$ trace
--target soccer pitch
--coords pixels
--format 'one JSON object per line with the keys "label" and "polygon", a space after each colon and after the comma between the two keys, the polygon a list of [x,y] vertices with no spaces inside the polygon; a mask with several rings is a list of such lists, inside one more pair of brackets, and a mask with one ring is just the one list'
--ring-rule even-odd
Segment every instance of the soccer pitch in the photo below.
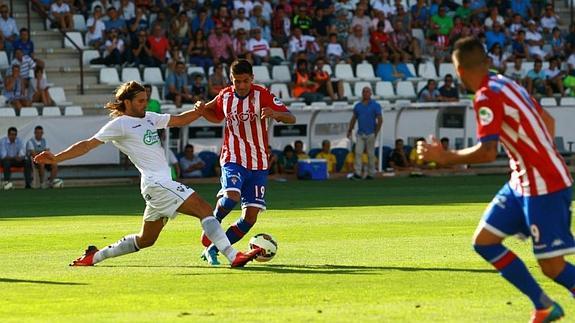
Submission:
{"label": "soccer pitch", "polygon": [[[530,301],[508,284],[471,249],[471,237],[485,207],[506,178],[502,176],[478,176],[474,177],[390,178],[374,181],[270,182],[267,189],[268,208],[248,237],[263,232],[273,235],[279,244],[278,255],[270,263],[249,263],[246,268],[210,267],[200,260],[200,226],[196,219],[182,215],[167,225],[155,246],[137,253],[108,260],[94,267],[68,267],[68,263],[80,255],[89,243],[101,248],[139,230],[144,203],[137,186],[26,191],[20,190],[0,192],[0,322],[43,321],[73,321],[154,322],[177,321],[214,322],[527,322],[531,311]],[[567,321],[575,320],[575,302],[563,288],[544,278],[537,268],[529,244],[510,238],[506,244],[520,256],[548,293],[564,306]],[[207,184],[193,187],[212,203],[218,186]],[[240,215],[237,208],[224,222],[226,226]],[[236,245],[239,249],[247,249],[247,237]]]}

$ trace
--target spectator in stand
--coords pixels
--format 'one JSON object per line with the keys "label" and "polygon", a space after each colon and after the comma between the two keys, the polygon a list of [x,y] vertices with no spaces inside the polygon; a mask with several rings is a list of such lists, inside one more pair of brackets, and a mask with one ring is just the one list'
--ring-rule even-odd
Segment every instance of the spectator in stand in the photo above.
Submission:
{"label": "spectator in stand", "polygon": [[184,151],[184,155],[179,161],[181,172],[181,176],[184,178],[197,178],[202,177],[202,170],[205,166],[205,162],[200,158],[194,154],[194,146],[190,144],[186,144]]}
{"label": "spectator in stand", "polygon": [[214,28],[215,28],[219,25],[226,34],[230,33],[232,29],[232,25],[233,21],[231,17],[227,6],[222,4],[218,9],[216,13],[213,14],[212,19],[214,23]]}
{"label": "spectator in stand", "polygon": [[380,54],[380,60],[376,68],[375,74],[384,81],[393,82],[398,81],[402,75],[398,75],[394,69],[393,65],[389,59],[389,53],[387,50],[383,50]]}
{"label": "spectator in stand", "polygon": [[523,86],[524,84],[524,80],[526,76],[526,74],[523,69],[522,64],[523,59],[521,57],[515,56],[514,59],[514,63],[512,67],[507,69],[505,73],[506,76],[514,80],[518,84]]}
{"label": "spectator in stand", "polygon": [[117,0],[115,1],[114,2],[114,6],[118,11],[119,16],[123,18],[125,21],[129,21],[132,19],[136,16],[136,7],[133,1],[131,0]]}
{"label": "spectator in stand", "polygon": [[490,0],[486,3],[488,8],[497,7],[498,9],[499,14],[500,14],[505,17],[506,21],[507,21],[509,17],[512,17],[513,13],[511,12],[510,1],[506,0]]}
{"label": "spectator in stand", "polygon": [[94,9],[93,14],[86,22],[87,28],[86,37],[87,45],[99,50],[104,41],[104,34],[106,27],[104,22],[102,18],[102,7],[97,5]]}
{"label": "spectator in stand", "polygon": [[350,58],[354,66],[369,58],[371,60],[370,51],[370,42],[368,37],[364,34],[362,25],[354,25],[352,34],[347,38],[347,50],[349,53]]}
{"label": "spectator in stand", "polygon": [[406,12],[406,11],[402,5],[397,7],[397,14],[393,16],[389,17],[390,23],[389,29],[386,23],[386,32],[392,33],[393,31],[393,27],[392,27],[395,23],[397,21],[401,22],[403,26],[408,26],[411,31],[412,22],[412,18],[410,14]]}
{"label": "spectator in stand", "polygon": [[236,37],[232,40],[232,45],[234,52],[235,56],[238,58],[243,58],[252,61],[251,53],[248,48],[247,32],[243,29],[240,28],[236,33]]}
{"label": "spectator in stand", "polygon": [[[29,163],[29,165],[38,168],[38,173],[39,181],[42,188],[48,188],[53,182],[57,177],[58,169],[57,164],[36,164],[32,163],[33,158],[38,154],[44,151],[48,151],[50,150],[45,138],[43,137],[44,133],[42,126],[36,126],[34,129],[34,136],[26,142],[26,163]],[[45,173],[46,170],[50,172],[50,174],[47,181],[44,181]]]}
{"label": "spectator in stand", "polygon": [[328,30],[331,24],[331,20],[329,16],[325,13],[325,9],[319,8],[315,8],[315,14],[312,21],[312,30],[311,35],[317,38],[321,43],[326,43],[328,38]]}
{"label": "spectator in stand", "polygon": [[237,33],[238,30],[242,29],[245,31],[249,31],[251,27],[249,20],[246,17],[245,9],[241,8],[237,10],[237,14],[233,22],[232,26],[232,30]]}
{"label": "spectator in stand", "polygon": [[431,27],[434,32],[438,35],[449,36],[454,24],[451,16],[447,15],[448,8],[445,6],[441,6],[438,11],[437,15],[432,16],[431,21]]}
{"label": "spectator in stand", "polygon": [[386,17],[384,13],[379,11],[375,11],[374,13],[374,17],[375,18],[371,19],[370,25],[370,29],[374,32],[379,28],[379,24],[382,23],[383,28],[383,32],[388,33],[389,33],[393,32],[393,28],[392,25],[391,20]]}
{"label": "spectator in stand", "polygon": [[[170,39],[176,41],[181,44],[187,45],[192,37],[192,27],[191,29],[187,14],[185,12],[181,12],[171,20],[170,27]],[[195,31],[201,30],[205,33],[204,28],[196,28]],[[195,17],[198,18],[199,16]]]}
{"label": "spectator in stand", "polygon": [[208,37],[208,47],[213,58],[215,62],[220,62],[229,63],[235,59],[235,56],[232,44],[232,41],[229,35],[223,33],[223,27],[217,24],[214,29],[216,31]]}
{"label": "spectator in stand", "polygon": [[250,23],[250,28],[253,34],[255,29],[260,29],[261,36],[263,40],[268,41],[268,47],[271,40],[271,30],[269,26],[270,25],[269,21],[263,15],[263,11],[261,3],[255,3],[252,14],[249,19]]}
{"label": "spectator in stand", "polygon": [[70,31],[74,29],[74,24],[72,11],[69,5],[63,0],[55,0],[51,5],[50,9],[50,13],[52,17],[57,24],[57,28],[61,29],[63,31]]}
{"label": "spectator in stand", "polygon": [[149,84],[145,84],[144,86],[148,100],[148,105],[147,103],[146,111],[154,112],[157,113],[161,113],[161,104],[158,100],[154,99],[151,97],[152,93],[152,86]]}
{"label": "spectator in stand", "polygon": [[488,56],[491,60],[491,69],[495,69],[499,74],[504,74],[507,67],[507,63],[511,56],[503,51],[501,45],[498,43],[494,43],[488,53]]}
{"label": "spectator in stand", "polygon": [[310,35],[310,32],[312,28],[312,19],[309,15],[308,11],[308,7],[304,4],[299,6],[299,12],[293,16],[292,21],[292,26],[295,27],[300,28],[303,34],[308,35]]}
{"label": "spectator in stand", "polygon": [[[266,0],[255,0],[254,3],[254,9],[252,10],[252,14],[255,7],[260,6],[262,7],[262,15],[268,22],[272,19],[272,14],[274,10],[272,6],[270,1]],[[328,0],[326,1],[330,1],[332,0]],[[319,4],[315,5],[318,6]]]}
{"label": "spectator in stand", "polygon": [[558,27],[554,27],[552,31],[551,38],[548,43],[551,45],[551,56],[559,57],[562,58],[566,56],[565,47],[565,40],[562,35],[561,31]]}
{"label": "spectator in stand", "polygon": [[477,38],[483,38],[485,33],[485,27],[477,16],[472,16],[471,20],[471,24],[470,27],[472,36],[476,37]]}
{"label": "spectator in stand", "polygon": [[32,180],[31,161],[26,160],[25,147],[21,141],[17,136],[17,129],[14,127],[8,127],[7,137],[0,139],[0,160],[3,168],[4,182],[9,182],[11,178],[11,167],[24,167],[25,183],[25,188],[30,190]]}
{"label": "spectator in stand", "polygon": [[268,161],[269,169],[268,167],[269,173],[267,174],[272,175],[278,173],[279,169],[278,171],[279,156],[275,153],[270,145],[268,145],[267,153],[268,155]]}
{"label": "spectator in stand", "polygon": [[371,33],[370,40],[370,47],[372,55],[378,58],[382,52],[388,50],[388,44],[390,40],[388,33],[385,30],[385,21],[380,21],[378,24],[376,29]]}
{"label": "spectator in stand", "polygon": [[565,38],[565,45],[566,55],[569,55],[575,47],[575,23],[571,23],[569,28],[569,32]]}
{"label": "spectator in stand", "polygon": [[154,66],[158,67],[160,66],[154,59],[152,55],[152,51],[150,45],[148,41],[148,36],[146,30],[140,30],[137,35],[137,39],[132,43],[131,50],[131,62],[136,66],[154,67]]}
{"label": "spectator in stand", "polygon": [[389,17],[387,16],[392,16],[393,11],[393,7],[390,5],[389,1],[383,0],[371,0],[370,3],[371,8],[373,13],[376,15],[381,12],[384,16]]}
{"label": "spectator in stand", "polygon": [[139,6],[136,10],[135,15],[131,20],[127,20],[127,24],[129,31],[130,36],[129,38],[131,42],[135,42],[140,32],[143,31],[147,33],[150,25],[145,13],[144,9]]}
{"label": "spectator in stand", "polygon": [[394,28],[394,32],[391,36],[391,42],[389,43],[392,50],[393,51],[400,54],[404,60],[415,61],[421,61],[421,51],[419,43],[403,25],[401,21],[396,21]]}
{"label": "spectator in stand", "polygon": [[399,138],[395,140],[395,146],[389,156],[389,166],[395,170],[405,170],[410,168],[409,158],[407,157],[405,152],[403,139]]}
{"label": "spectator in stand", "polygon": [[[319,86],[317,92],[325,96],[329,96],[332,100],[332,101],[340,99],[346,99],[343,95],[343,80],[332,81],[331,77],[328,72],[323,69],[326,63],[323,57],[319,57],[316,61],[315,67],[313,73],[313,79]],[[335,94],[334,88],[334,84],[337,91]]]}
{"label": "spectator in stand", "polygon": [[178,42],[174,40],[170,40],[170,48],[166,55],[166,59],[167,63],[166,63],[168,74],[168,75],[175,72],[177,62],[184,62],[185,58],[183,53]]}
{"label": "spectator in stand", "polygon": [[107,39],[104,45],[103,60],[105,65],[109,66],[116,65],[121,65],[125,60],[125,44],[123,40],[119,35],[118,30],[114,28],[109,30],[107,34]]}
{"label": "spectator in stand", "polygon": [[4,4],[0,4],[0,46],[1,46],[0,50],[5,50],[10,59],[13,51],[12,43],[17,39],[19,31],[14,18],[10,17],[8,5]]}
{"label": "spectator in stand", "polygon": [[412,24],[413,28],[427,29],[429,21],[431,17],[429,13],[429,8],[427,4],[426,0],[417,0],[416,4],[412,5],[411,10],[412,20]]}
{"label": "spectator in stand", "polygon": [[516,39],[518,32],[525,29],[524,24],[522,17],[518,14],[514,14],[510,25],[508,29],[509,35],[511,39]]}
{"label": "spectator in stand", "polygon": [[436,70],[439,70],[440,65],[445,62],[450,60],[451,57],[450,52],[450,45],[448,36],[437,34],[435,34],[429,37],[429,45],[427,46],[431,55],[434,59],[434,63],[436,67]]}
{"label": "spectator in stand", "polygon": [[530,0],[514,0],[509,2],[511,2],[511,11],[512,13],[516,13],[522,16],[522,18],[526,20],[531,18],[534,17],[533,11]]}
{"label": "spectator in stand", "polygon": [[113,7],[113,5],[112,1],[108,0],[96,0],[92,2],[90,6],[91,8],[90,12],[91,11],[93,12],[95,7],[98,6],[102,7],[104,9],[102,10],[107,10],[108,8]]}
{"label": "spectator in stand", "polygon": [[21,50],[24,55],[28,56],[34,60],[36,61],[35,57],[34,56],[34,43],[31,41],[29,32],[27,28],[21,28],[20,31],[20,37],[14,41],[12,45],[14,50],[19,49]]}
{"label": "spectator in stand", "polygon": [[381,106],[371,98],[372,93],[371,88],[366,86],[362,90],[362,99],[354,107],[353,114],[348,127],[347,137],[351,139],[352,134],[356,121],[358,123],[356,139],[356,144],[354,152],[355,156],[354,171],[353,179],[360,179],[362,174],[362,154],[366,149],[368,156],[368,174],[366,179],[372,179],[375,175],[375,156],[374,152],[375,142],[383,121],[382,117]]}
{"label": "spectator in stand", "polygon": [[395,77],[401,80],[407,80],[407,79],[415,77],[416,76],[412,74],[407,65],[401,56],[397,53],[393,53],[391,56],[392,66],[393,72],[394,77]]}
{"label": "spectator in stand", "polygon": [[486,38],[485,42],[487,49],[491,49],[495,43],[500,44],[500,48],[504,48],[506,45],[508,41],[502,26],[499,22],[495,21],[493,24],[493,28],[489,30],[485,33],[485,38]]}
{"label": "spectator in stand", "polygon": [[462,36],[466,29],[469,30],[468,26],[465,24],[461,17],[455,16],[453,20],[454,25],[453,26],[448,37],[449,41],[449,45],[454,43],[459,39],[463,37],[464,36]]}
{"label": "spectator in stand", "polygon": [[288,16],[287,16],[283,5],[277,5],[274,14],[271,24],[272,46],[281,46],[289,42],[290,38],[291,22]]}
{"label": "spectator in stand", "polygon": [[441,94],[440,93],[437,89],[437,84],[435,80],[431,79],[429,79],[426,86],[422,89],[418,96],[418,101],[421,102],[439,102],[441,98]]}
{"label": "spectator in stand", "polygon": [[335,8],[336,12],[340,11],[344,11],[346,13],[347,19],[351,20],[352,16],[351,12],[355,11],[357,3],[347,0],[340,0],[335,2]]}
{"label": "spectator in stand", "polygon": [[341,60],[345,60],[346,58],[343,47],[341,45],[338,41],[337,38],[337,34],[333,33],[331,33],[329,37],[329,42],[326,46],[326,50],[325,51],[329,64],[334,65],[338,64]]}
{"label": "spectator in stand", "polygon": [[294,148],[290,145],[286,145],[283,151],[283,153],[279,158],[278,167],[279,165],[279,174],[296,174],[297,170],[297,163],[298,159],[294,152]]}
{"label": "spectator in stand", "polygon": [[195,31],[195,32],[187,47],[187,51],[189,59],[189,63],[204,68],[206,74],[207,74],[208,68],[213,65],[213,61],[210,55],[209,50],[207,38],[204,33],[203,29],[199,29]]}
{"label": "spectator in stand", "polygon": [[354,27],[358,25],[362,27],[362,32],[364,37],[369,37],[372,25],[371,24],[371,19],[370,17],[366,15],[366,7],[363,5],[358,5],[354,15],[351,22],[352,27]]}
{"label": "spectator in stand", "polygon": [[444,84],[439,88],[440,100],[440,101],[445,102],[455,102],[459,101],[459,92],[457,88],[454,84],[454,80],[452,75],[450,74],[446,74],[444,78]]}
{"label": "spectator in stand", "polygon": [[152,57],[154,61],[154,66],[159,66],[166,62],[166,54],[169,49],[169,40],[165,37],[164,33],[160,24],[155,24],[152,28],[152,34],[148,38],[148,43],[150,47],[152,53]]}
{"label": "spectator in stand", "polygon": [[293,30],[293,34],[289,44],[288,56],[290,60],[294,61],[297,55],[302,52],[305,52],[308,56],[310,60],[314,60],[319,50],[319,47],[315,40],[314,36],[303,35],[301,29],[296,26]]}
{"label": "spectator in stand", "polygon": [[327,162],[327,167],[328,173],[332,174],[336,172],[336,166],[337,162],[336,157],[335,155],[331,153],[331,149],[330,148],[331,144],[329,140],[323,140],[322,143],[322,150],[317,154],[315,158],[320,159],[325,159]]}
{"label": "spectator in stand", "polygon": [[[257,27],[252,30],[253,36],[248,42],[248,50],[251,54],[252,60],[253,58],[254,65],[260,65],[263,63],[268,63],[270,60],[270,48],[269,44],[266,40],[262,38],[262,30]],[[256,6],[260,8],[262,6]]]}
{"label": "spectator in stand", "polygon": [[496,22],[501,26],[505,24],[505,22],[504,18],[500,15],[499,16],[499,11],[498,7],[491,7],[489,12],[490,12],[489,16],[485,19],[484,24],[487,30],[489,30],[493,28]]}
{"label": "spectator in stand", "polygon": [[552,57],[549,61],[549,67],[543,71],[545,72],[547,89],[548,96],[552,96],[553,93],[559,93],[562,97],[565,96],[565,89],[563,83],[563,78],[565,77],[565,73],[560,69],[560,62],[556,57]]}
{"label": "spectator in stand", "polygon": [[530,94],[534,95],[538,93],[545,94],[543,95],[551,96],[550,89],[547,88],[546,81],[546,77],[545,73],[542,69],[542,61],[539,59],[535,59],[534,68],[527,73],[526,80],[526,88]]}
{"label": "spectator in stand", "polygon": [[107,31],[114,29],[116,29],[117,30],[119,35],[126,36],[128,31],[126,21],[118,15],[116,8],[112,7],[111,7],[107,9],[107,14],[108,18],[109,19],[104,21],[105,25]]}
{"label": "spectator in stand", "polygon": [[303,160],[308,159],[310,158],[308,154],[304,151],[303,146],[303,142],[300,140],[296,140],[294,143],[294,153],[297,157],[298,160]]}
{"label": "spectator in stand", "polygon": [[44,68],[40,66],[36,66],[34,69],[34,78],[30,82],[30,86],[31,102],[39,102],[46,106],[51,106],[55,105],[49,93],[48,89],[49,87],[46,79],[44,76]]}
{"label": "spectator in stand", "polygon": [[213,71],[209,76],[208,81],[208,97],[210,100],[218,95],[219,92],[224,88],[229,85],[230,82],[225,72],[224,68],[223,63],[215,63]]}
{"label": "spectator in stand", "polygon": [[201,101],[205,101],[207,98],[207,88],[205,84],[203,82],[203,74],[199,73],[196,73],[192,75],[193,81],[190,90],[191,95],[193,96],[193,100],[194,102]]}
{"label": "spectator in stand", "polygon": [[186,68],[184,63],[180,61],[176,63],[176,68],[174,73],[170,73],[166,81],[165,92],[164,90],[166,100],[173,100],[177,107],[181,107],[182,103],[195,103],[193,96],[190,92],[189,86],[188,77],[186,73]]}
{"label": "spectator in stand", "polygon": [[233,8],[236,12],[242,10],[245,12],[247,18],[248,17],[249,18],[254,6],[253,2],[250,0],[234,0],[233,3]]}
{"label": "spectator in stand", "polygon": [[313,102],[318,102],[323,100],[323,95],[317,92],[320,85],[316,82],[312,80],[312,76],[309,70],[308,61],[304,59],[299,59],[297,62],[296,69],[294,72],[292,79],[293,85],[293,92],[292,97],[303,98],[305,102],[309,105]]}
{"label": "spectator in stand", "polygon": [[472,9],[470,7],[471,0],[462,0],[462,5],[457,8],[455,12],[455,17],[460,17],[465,24],[469,24],[471,20],[472,13]]}
{"label": "spectator in stand", "polygon": [[486,16],[488,12],[488,8],[485,0],[473,0],[470,5],[470,9],[472,10],[472,19],[476,17],[479,21],[483,21]]}
{"label": "spectator in stand", "polygon": [[526,34],[524,30],[521,30],[517,32],[517,36],[515,40],[513,40],[512,45],[512,53],[515,58],[527,59],[530,55],[529,54],[529,46],[525,39]]}
{"label": "spectator in stand", "polygon": [[544,39],[541,33],[537,29],[537,23],[531,19],[528,23],[528,30],[526,33],[526,40],[529,46],[529,55],[538,58],[541,60],[547,60],[548,54],[541,48],[545,43]]}
{"label": "spectator in stand", "polygon": [[351,31],[351,22],[348,16],[348,11],[344,10],[345,9],[341,9],[336,12],[336,19],[330,30],[330,33],[336,33],[339,43],[343,43],[347,41],[349,34],[350,29]]}
{"label": "spectator in stand", "polygon": [[25,80],[21,76],[20,69],[20,65],[11,65],[11,74],[6,76],[4,84],[4,88],[2,94],[6,99],[6,103],[14,107],[17,115],[19,115],[21,107],[31,106],[28,98],[28,94]]}
{"label": "spectator in stand", "polygon": [[[206,8],[203,8],[198,11],[198,15],[192,20],[191,28],[192,32],[196,32],[198,29],[202,29],[205,35],[209,35],[214,27],[214,22],[211,17],[208,16],[208,12]],[[187,19],[182,18],[180,13],[180,19],[179,17],[180,24],[187,23]]]}
{"label": "spectator in stand", "polygon": [[25,87],[28,87],[31,71],[33,71],[36,65],[35,61],[29,56],[24,54],[21,49],[14,50],[14,57],[12,60],[11,65],[20,65],[20,74],[25,83],[24,84]]}

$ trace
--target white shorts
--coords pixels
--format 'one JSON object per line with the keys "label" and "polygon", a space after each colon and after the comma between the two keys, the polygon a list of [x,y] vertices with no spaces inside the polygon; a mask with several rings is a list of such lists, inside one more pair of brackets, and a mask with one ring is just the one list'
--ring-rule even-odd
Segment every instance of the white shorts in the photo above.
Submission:
{"label": "white shorts", "polygon": [[187,186],[178,182],[171,180],[155,180],[147,179],[142,181],[141,186],[141,192],[143,197],[146,202],[146,208],[144,212],[144,221],[155,221],[165,217],[173,220],[177,215],[176,211],[185,200],[194,193],[194,190]]}

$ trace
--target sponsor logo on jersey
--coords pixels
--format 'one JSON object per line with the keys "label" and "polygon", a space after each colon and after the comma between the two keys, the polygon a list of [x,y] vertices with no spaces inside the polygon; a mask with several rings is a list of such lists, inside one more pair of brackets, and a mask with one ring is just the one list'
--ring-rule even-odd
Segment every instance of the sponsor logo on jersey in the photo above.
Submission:
{"label": "sponsor logo on jersey", "polygon": [[250,111],[249,112],[237,113],[227,115],[226,120],[227,125],[229,126],[238,125],[243,122],[252,122],[257,120],[257,116],[254,112]]}
{"label": "sponsor logo on jersey", "polygon": [[152,197],[148,194],[146,194],[144,198],[146,198],[144,199],[148,201],[152,199]]}
{"label": "sponsor logo on jersey", "polygon": [[158,134],[157,131],[147,130],[145,134],[144,135],[143,142],[147,145],[152,145],[158,143],[160,139]]}
{"label": "sponsor logo on jersey", "polygon": [[493,121],[494,117],[493,113],[491,109],[487,107],[481,107],[478,111],[479,120],[481,125],[484,126],[488,125]]}

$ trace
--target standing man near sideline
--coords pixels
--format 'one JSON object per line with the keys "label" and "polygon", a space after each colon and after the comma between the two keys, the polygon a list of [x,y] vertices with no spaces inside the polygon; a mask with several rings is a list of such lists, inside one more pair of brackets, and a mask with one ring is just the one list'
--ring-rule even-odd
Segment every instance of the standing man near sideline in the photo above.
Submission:
{"label": "standing man near sideline", "polygon": [[[4,182],[10,182],[11,176],[11,167],[24,167],[25,187],[27,189],[31,189],[32,173],[31,163],[25,159],[25,147],[21,140],[17,136],[17,129],[14,127],[10,127],[7,132],[7,137],[0,139],[0,159],[3,170]],[[13,187],[11,183],[9,187]]]}
{"label": "standing man near sideline", "polygon": [[63,151],[54,155],[49,151],[45,151],[34,157],[34,162],[54,164],[81,156],[104,143],[111,142],[119,149],[128,156],[141,173],[141,193],[146,202],[141,233],[126,236],[115,243],[101,250],[92,245],[88,247],[84,255],[72,262],[71,266],[91,266],[106,259],[139,251],[154,244],[167,221],[174,218],[178,212],[194,216],[200,219],[202,228],[207,235],[222,251],[233,267],[241,267],[256,257],[262,250],[257,248],[247,253],[238,252],[232,247],[219,222],[211,214],[211,207],[191,188],[172,180],[171,173],[157,130],[169,127],[183,127],[201,117],[201,110],[195,109],[174,116],[145,111],[147,104],[147,95],[144,86],[134,81],[121,84],[115,92],[115,99],[107,104],[112,120],[105,125],[91,138],[77,142]]}
{"label": "standing man near sideline", "polygon": [[[266,209],[265,197],[267,178],[269,166],[267,153],[268,141],[268,118],[285,123],[293,124],[296,120],[287,107],[266,88],[262,86],[253,84],[253,75],[252,66],[247,60],[241,59],[233,62],[230,68],[232,85],[225,88],[211,101],[203,107],[203,102],[196,103],[196,107],[203,111],[203,116],[210,122],[219,123],[225,120],[225,134],[220,158],[222,187],[218,194],[219,199],[212,214],[221,222],[234,208],[241,198],[242,217],[226,231],[226,235],[232,244],[243,238],[256,222],[259,212]],[[202,254],[202,258],[212,265],[220,265],[217,257],[219,246],[210,243],[211,237],[202,234],[202,244],[207,247]]]}
{"label": "standing man near sideline", "polygon": [[365,179],[373,179],[375,175],[375,141],[380,130],[383,122],[381,106],[375,101],[371,99],[372,92],[370,87],[365,86],[362,90],[362,100],[354,106],[353,115],[350,121],[348,130],[347,137],[351,139],[353,129],[357,120],[358,126],[356,138],[354,166],[354,174],[352,179],[361,179],[362,171],[362,154],[367,149],[368,161],[368,173]]}
{"label": "standing man near sideline", "polygon": [[[39,125],[34,128],[34,136],[26,142],[26,149],[27,159],[32,165],[32,161],[35,156],[44,151],[50,151],[45,138],[43,137],[44,133],[42,126]],[[37,168],[41,187],[46,188],[51,187],[55,180],[57,176],[58,169],[57,168],[57,164],[50,165],[48,164],[34,164],[33,166]],[[45,170],[50,171],[50,175],[47,181],[45,181]]]}
{"label": "standing man near sideline", "polygon": [[571,220],[572,178],[564,161],[554,146],[554,120],[524,88],[502,75],[489,76],[489,61],[480,40],[469,37],[457,41],[452,56],[457,74],[466,87],[475,92],[474,107],[476,115],[479,143],[472,147],[455,151],[445,150],[435,138],[431,143],[423,143],[417,146],[419,158],[445,165],[483,163],[495,160],[499,140],[509,156],[512,172],[510,181],[504,185],[487,208],[472,240],[475,251],[494,266],[507,281],[529,297],[535,308],[530,322],[536,323],[556,321],[564,315],[562,308],[547,296],[520,259],[501,243],[506,237],[518,234],[531,237],[534,253],[543,273],[575,295],[575,266],[565,261],[565,255],[575,253],[575,242],[570,229]]}

